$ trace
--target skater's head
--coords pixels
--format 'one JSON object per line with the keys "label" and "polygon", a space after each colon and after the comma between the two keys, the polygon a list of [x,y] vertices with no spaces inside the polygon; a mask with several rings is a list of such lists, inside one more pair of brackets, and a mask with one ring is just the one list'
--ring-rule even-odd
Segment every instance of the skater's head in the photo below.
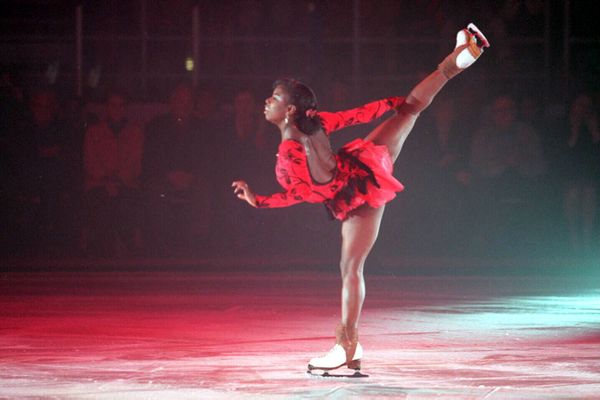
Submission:
{"label": "skater's head", "polygon": [[308,135],[312,135],[321,129],[321,121],[317,114],[317,98],[313,91],[306,85],[298,80],[291,78],[283,78],[275,81],[273,85],[273,95],[266,100],[265,113],[265,118],[270,122],[277,124],[288,118],[288,123],[293,124],[302,132]]}

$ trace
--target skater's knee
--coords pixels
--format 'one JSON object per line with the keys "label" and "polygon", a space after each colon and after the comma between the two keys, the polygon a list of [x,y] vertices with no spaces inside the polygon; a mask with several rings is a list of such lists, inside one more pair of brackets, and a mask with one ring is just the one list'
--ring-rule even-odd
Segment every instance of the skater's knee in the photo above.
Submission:
{"label": "skater's knee", "polygon": [[357,257],[344,260],[340,263],[340,269],[343,281],[358,282],[362,281],[363,277],[363,271],[365,259],[367,257]]}
{"label": "skater's knee", "polygon": [[349,290],[353,291],[358,289],[364,286],[364,277],[362,272],[356,271],[351,271],[344,274],[342,274],[342,283],[343,287]]}
{"label": "skater's knee", "polygon": [[412,115],[417,116],[431,104],[431,101],[425,102],[421,100],[416,97],[411,93],[406,99],[398,108],[398,112],[401,113],[411,114]]}

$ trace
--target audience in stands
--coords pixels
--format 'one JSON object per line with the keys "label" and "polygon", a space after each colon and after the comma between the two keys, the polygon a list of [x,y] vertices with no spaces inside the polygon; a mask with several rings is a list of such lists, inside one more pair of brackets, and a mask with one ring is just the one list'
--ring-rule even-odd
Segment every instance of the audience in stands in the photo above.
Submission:
{"label": "audience in stands", "polygon": [[577,96],[571,104],[568,120],[568,125],[562,137],[561,149],[563,158],[562,166],[563,176],[566,180],[564,196],[564,211],[570,247],[572,254],[585,256],[590,255],[600,247],[595,230],[597,224],[598,208],[598,192],[600,180],[600,130],[597,110],[590,95],[584,93]]}
{"label": "audience in stands", "polygon": [[518,119],[515,101],[511,96],[501,95],[492,100],[489,118],[484,119],[480,128],[475,131],[472,138],[471,151],[472,197],[476,200],[476,209],[478,213],[478,229],[475,233],[475,239],[484,241],[481,245],[491,244],[498,247],[499,251],[515,251],[532,239],[531,233],[533,221],[528,216],[537,205],[541,179],[547,167],[540,138],[533,128]]}
{"label": "audience in stands", "polygon": [[127,96],[117,91],[109,91],[106,97],[104,118],[86,130],[83,148],[85,223],[82,230],[83,247],[87,254],[99,256],[130,255],[138,253],[141,249],[141,216],[140,211],[142,203],[140,184],[141,166],[144,142],[144,134],[141,126],[127,119]]}
{"label": "audience in stands", "polygon": [[[198,13],[200,36],[217,39],[200,43],[193,72],[196,85],[174,84],[172,75],[183,75],[189,46],[149,43],[143,79],[131,79],[139,70],[139,54],[130,51],[133,42],[120,46],[115,39],[90,45],[85,74],[94,78],[82,97],[60,102],[60,88],[73,96],[74,87],[61,87],[67,79],[64,67],[51,88],[19,77],[31,74],[16,67],[0,68],[0,243],[3,255],[77,254],[76,238],[80,238],[84,254],[92,256],[221,256],[269,253],[269,249],[285,248],[286,243],[278,243],[278,229],[298,232],[298,243],[329,235],[327,228],[312,221],[324,217],[320,210],[299,207],[290,212],[254,213],[236,203],[229,186],[232,180],[245,175],[264,193],[279,189],[270,172],[278,138],[263,121],[261,110],[267,93],[252,91],[253,86],[286,74],[299,76],[324,88],[320,108],[334,111],[360,104],[364,101],[401,92],[402,82],[438,57],[431,52],[418,59],[410,56],[422,43],[445,38],[467,14],[483,26],[494,44],[476,77],[449,88],[462,98],[460,108],[441,96],[414,129],[395,173],[407,188],[385,212],[391,214],[379,251],[386,256],[490,254],[505,257],[550,251],[557,255],[596,256],[600,250],[599,195],[600,169],[597,85],[588,85],[566,110],[562,103],[568,88],[559,86],[538,90],[544,64],[545,5],[542,0],[460,1],[417,0],[413,2],[379,1],[380,7],[360,7],[359,34],[361,38],[359,70],[352,70],[356,50],[346,38],[354,30],[353,9],[336,2],[268,1],[257,6],[254,1],[216,4]],[[192,35],[192,0],[180,0],[169,6],[147,3],[148,35]],[[85,29],[91,35],[109,31],[131,36],[140,26],[126,22],[139,19],[139,9],[121,4],[116,12],[106,5],[93,5]],[[123,94],[113,90],[95,116],[102,90],[108,83],[130,85],[131,105]],[[572,74],[595,76],[596,66],[573,64]],[[334,146],[361,132],[356,126],[331,139]],[[290,47],[285,58],[272,59],[271,46]],[[297,29],[271,41],[274,32],[282,32],[294,22]],[[351,82],[339,82],[340,70],[359,79]],[[167,104],[157,103],[158,93],[171,92]],[[36,24],[17,28],[24,34],[36,29]],[[383,58],[370,56],[383,48],[388,50]],[[588,32],[577,24],[576,31]]]}
{"label": "audience in stands", "polygon": [[13,195],[17,199],[18,219],[15,235],[24,242],[16,244],[30,246],[37,252],[61,253],[73,244],[70,227],[72,214],[69,205],[76,194],[75,191],[78,167],[74,164],[75,158],[71,144],[72,138],[66,127],[59,118],[59,102],[56,94],[51,88],[42,88],[34,91],[29,100],[28,117],[25,124],[14,132],[14,180]]}
{"label": "audience in stands", "polygon": [[199,119],[194,115],[194,98],[192,88],[186,84],[178,84],[172,92],[169,99],[169,112],[154,119],[147,125],[142,167],[142,181],[144,189],[146,206],[145,227],[146,250],[160,255],[186,255],[206,252],[206,241],[210,232],[209,221],[211,212],[212,176],[218,172],[213,161],[215,135],[220,133],[210,131],[206,122]]}

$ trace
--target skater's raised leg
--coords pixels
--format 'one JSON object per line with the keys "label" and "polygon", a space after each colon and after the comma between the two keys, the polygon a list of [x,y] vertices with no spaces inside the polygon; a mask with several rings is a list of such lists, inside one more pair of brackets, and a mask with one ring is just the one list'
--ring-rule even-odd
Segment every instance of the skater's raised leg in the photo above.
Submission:
{"label": "skater's raised leg", "polygon": [[[312,359],[309,364],[309,369],[331,370],[344,366],[359,370],[363,351],[358,341],[358,323],[365,296],[365,286],[363,273],[365,261],[377,238],[383,213],[384,207],[376,209],[364,205],[353,212],[342,224],[342,246],[340,266],[342,278],[342,315],[341,322],[336,329],[336,344],[326,356]],[[378,144],[387,146],[393,161],[397,159],[404,142],[420,113],[427,108],[437,94],[451,78],[472,64],[479,56],[485,47],[489,46],[483,34],[472,24],[457,34],[457,44],[454,51],[443,61],[435,71],[417,85],[399,108],[396,115],[383,123],[365,138]],[[471,49],[474,45],[478,50]]]}
{"label": "skater's raised leg", "polygon": [[484,47],[489,47],[489,43],[485,37],[474,24],[469,24],[467,28],[462,30],[457,33],[455,50],[440,63],[437,69],[414,87],[404,102],[398,109],[396,115],[385,121],[369,134],[366,139],[388,147],[392,160],[396,160],[406,139],[411,131],[420,113],[430,105],[434,98],[449,80],[473,64],[482,53]]}

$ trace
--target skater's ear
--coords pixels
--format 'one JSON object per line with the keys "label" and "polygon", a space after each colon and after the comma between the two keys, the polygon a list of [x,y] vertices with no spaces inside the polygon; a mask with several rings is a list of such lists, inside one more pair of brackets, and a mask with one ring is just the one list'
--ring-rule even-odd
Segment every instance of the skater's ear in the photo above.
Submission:
{"label": "skater's ear", "polygon": [[292,104],[288,104],[286,108],[287,114],[291,116],[295,116],[295,115],[297,108],[296,106]]}

